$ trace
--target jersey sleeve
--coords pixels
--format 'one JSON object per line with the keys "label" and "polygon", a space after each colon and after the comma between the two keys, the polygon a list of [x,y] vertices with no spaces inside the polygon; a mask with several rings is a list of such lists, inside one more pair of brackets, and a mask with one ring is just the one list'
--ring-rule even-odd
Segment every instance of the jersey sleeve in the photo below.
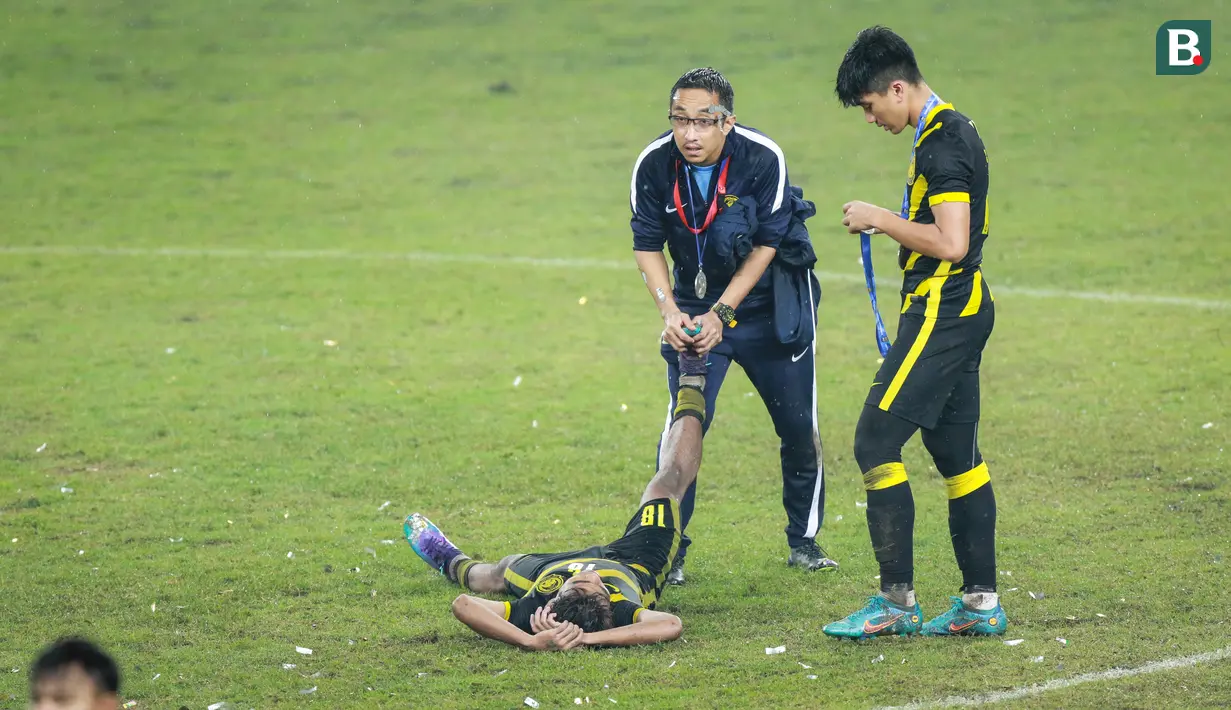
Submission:
{"label": "jersey sleeve", "polygon": [[974,170],[969,148],[957,127],[937,129],[935,135],[925,138],[917,149],[918,170],[928,182],[927,196],[929,207],[946,202],[970,202],[970,191]]}
{"label": "jersey sleeve", "polygon": [[533,634],[530,623],[533,615],[540,607],[545,606],[546,602],[538,593],[532,593],[513,602],[506,602],[507,606],[506,610],[507,614],[506,620],[523,631]]}
{"label": "jersey sleeve", "polygon": [[630,625],[636,622],[640,613],[645,610],[643,607],[629,600],[616,601],[612,606],[613,620],[613,626],[618,627]]}
{"label": "jersey sleeve", "polygon": [[754,245],[777,248],[788,231],[791,221],[791,201],[787,185],[787,170],[785,158],[778,149],[774,151],[764,162],[756,177],[755,195],[757,203],[757,219],[759,226],[753,238]]}
{"label": "jersey sleeve", "polygon": [[665,213],[663,186],[651,151],[648,147],[634,165],[630,190],[630,205],[632,212],[630,223],[633,236],[633,247],[635,251],[662,251],[666,241],[666,232],[662,221]]}

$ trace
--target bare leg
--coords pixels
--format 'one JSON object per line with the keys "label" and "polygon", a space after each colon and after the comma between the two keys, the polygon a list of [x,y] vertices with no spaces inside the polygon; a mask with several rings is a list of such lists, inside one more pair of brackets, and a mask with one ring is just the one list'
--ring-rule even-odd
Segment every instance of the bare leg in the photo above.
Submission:
{"label": "bare leg", "polygon": [[[464,579],[459,579],[459,584],[470,591],[482,594],[499,594],[506,591],[504,574],[511,562],[521,555],[508,555],[496,564],[473,562],[460,572]],[[458,560],[464,562],[469,560]]]}
{"label": "bare leg", "polygon": [[706,408],[704,393],[706,365],[705,358],[686,353],[680,356],[680,383],[673,423],[665,441],[659,469],[644,491],[641,502],[668,497],[678,502],[697,478],[702,458],[703,424]]}
{"label": "bare leg", "polygon": [[675,420],[670,430],[664,448],[663,465],[648,484],[643,494],[641,502],[666,497],[679,501],[692,483],[696,480],[702,458],[702,425],[700,420],[692,416],[684,416]]}

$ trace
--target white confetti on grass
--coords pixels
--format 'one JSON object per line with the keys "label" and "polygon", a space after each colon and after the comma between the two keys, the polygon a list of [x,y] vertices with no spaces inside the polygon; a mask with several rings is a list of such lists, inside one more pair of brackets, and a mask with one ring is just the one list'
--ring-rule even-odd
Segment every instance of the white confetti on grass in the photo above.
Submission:
{"label": "white confetti on grass", "polygon": [[786,652],[786,648],[783,644],[783,646],[773,647],[769,647],[765,648],[766,655],[774,655],[781,654]]}
{"label": "white confetti on grass", "polygon": [[67,487],[61,487],[60,492],[64,494],[70,494],[74,492],[73,488]]}
{"label": "white confetti on grass", "polygon": [[395,540],[386,539],[385,540],[381,540],[381,544],[387,545],[391,545],[395,544]]}
{"label": "white confetti on grass", "polygon": [[391,501],[386,500],[382,505],[378,507],[378,512],[380,512],[386,509],[391,503]]}
{"label": "white confetti on grass", "polygon": [[1031,658],[1032,662],[1036,663],[1040,663],[1044,661],[1044,656],[1039,656]]}
{"label": "white confetti on grass", "polygon": [[1105,615],[1101,613],[1095,613],[1096,617],[1101,618],[1107,618],[1106,615]]}
{"label": "white confetti on grass", "polygon": [[1208,422],[1202,425],[1202,429],[1210,429],[1214,426],[1214,422]]}
{"label": "white confetti on grass", "polygon": [[292,670],[297,668],[297,664],[289,663],[283,663],[281,667],[285,670]]}
{"label": "white confetti on grass", "polygon": [[668,668],[672,668],[676,665],[676,661],[673,660],[669,665]]}
{"label": "white confetti on grass", "polygon": [[308,695],[317,692],[317,686],[312,686],[314,687],[298,691],[302,695]]}
{"label": "white confetti on grass", "polygon": [[1010,640],[1006,640],[1004,643],[1008,646],[1015,646],[1020,644],[1024,642],[1024,639],[1014,639]]}
{"label": "white confetti on grass", "polygon": [[313,650],[309,648],[301,647],[296,646],[296,652],[302,655],[313,655]]}
{"label": "white confetti on grass", "polygon": [[802,668],[807,669],[811,669],[812,667],[811,666],[801,662],[797,662]]}
{"label": "white confetti on grass", "polygon": [[884,655],[882,654],[875,657],[877,658],[872,659],[871,663],[875,664],[884,661]]}
{"label": "white confetti on grass", "polygon": [[524,701],[523,701],[525,705],[536,709],[540,707],[540,703],[531,697],[527,696]]}
{"label": "white confetti on grass", "polygon": [[818,679],[818,676],[814,674],[812,674],[805,676],[810,680],[814,680]]}
{"label": "white confetti on grass", "polygon": [[1030,591],[1029,595],[1032,599],[1039,600],[1046,598],[1044,592],[1037,592]]}
{"label": "white confetti on grass", "polygon": [[45,442],[37,448],[35,452],[36,453],[40,453],[44,451],[47,447],[47,443]]}
{"label": "white confetti on grass", "polygon": [[1065,638],[1060,637],[1056,637],[1056,641],[1060,643],[1061,645],[1066,646],[1067,646],[1068,642]]}
{"label": "white confetti on grass", "polygon": [[512,385],[514,388],[519,387],[522,382],[523,377],[519,375],[514,378]]}

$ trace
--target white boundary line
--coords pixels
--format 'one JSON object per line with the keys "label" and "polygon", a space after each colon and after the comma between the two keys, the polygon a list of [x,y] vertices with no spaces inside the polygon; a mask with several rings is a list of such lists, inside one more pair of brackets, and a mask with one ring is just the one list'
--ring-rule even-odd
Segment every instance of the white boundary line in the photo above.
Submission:
{"label": "white boundary line", "polygon": [[882,707],[876,710],[928,710],[939,708],[974,706],[1014,700],[1092,682],[1111,680],[1194,666],[1201,663],[1214,662],[1231,658],[1231,645],[1218,650],[1182,657],[1153,662],[1134,668],[1114,668],[1099,672],[1094,672],[1005,691],[997,691],[968,697],[952,696],[930,701],[920,701],[901,706]]}
{"label": "white boundary line", "polygon": [[[0,246],[0,254],[15,255],[168,257],[206,257],[251,260],[271,259],[280,260],[313,259],[399,261],[438,263],[461,263],[549,268],[632,270],[635,266],[631,256],[627,261],[604,259],[570,258],[551,258],[422,252],[360,252],[340,250],[267,250],[236,248],[143,248],[76,246]],[[1217,310],[1231,310],[1231,300],[1207,299],[1114,292],[1043,289],[998,285],[993,289],[996,294],[1033,298],[1093,301],[1115,303],[1176,306]],[[816,271],[818,278],[822,280],[856,283],[863,283],[862,274]],[[877,284],[886,289],[897,289],[899,282],[879,278]]]}

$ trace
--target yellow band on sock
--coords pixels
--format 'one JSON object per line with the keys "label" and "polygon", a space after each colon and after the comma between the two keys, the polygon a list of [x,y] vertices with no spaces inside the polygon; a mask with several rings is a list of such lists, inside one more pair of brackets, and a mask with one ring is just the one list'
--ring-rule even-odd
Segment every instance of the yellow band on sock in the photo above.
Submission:
{"label": "yellow band on sock", "polygon": [[455,574],[457,582],[462,587],[472,591],[467,585],[467,572],[475,565],[479,563],[476,560],[470,559],[459,561]]}
{"label": "yellow band on sock", "polygon": [[691,387],[682,387],[678,390],[677,397],[677,403],[674,412],[674,418],[677,419],[685,414],[690,412],[695,413],[703,422],[705,418],[706,406],[704,395],[701,391]]}
{"label": "yellow band on sock", "polygon": [[971,470],[945,480],[949,500],[963,497],[975,491],[984,485],[990,482],[990,475],[985,462]]}
{"label": "yellow band on sock", "polygon": [[897,462],[891,462],[876,467],[863,474],[866,491],[881,490],[907,482],[907,474],[903,463]]}

